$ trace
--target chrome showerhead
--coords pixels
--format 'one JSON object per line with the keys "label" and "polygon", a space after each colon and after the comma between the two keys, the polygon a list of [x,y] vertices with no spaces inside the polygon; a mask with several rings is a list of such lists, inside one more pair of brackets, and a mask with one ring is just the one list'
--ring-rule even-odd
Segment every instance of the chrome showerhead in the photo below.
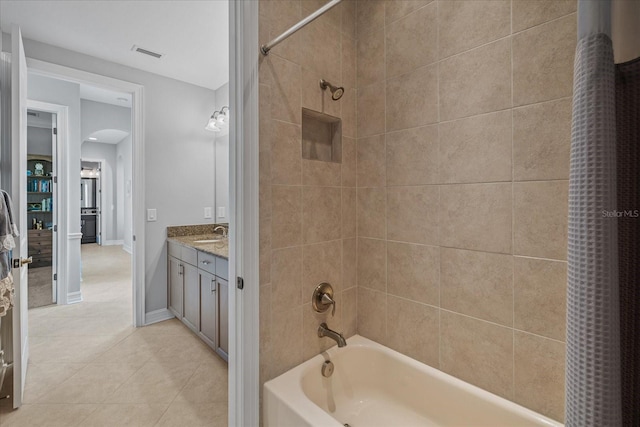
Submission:
{"label": "chrome showerhead", "polygon": [[344,93],[344,87],[337,87],[333,85],[327,81],[321,78],[320,82],[320,86],[322,90],[327,90],[325,89],[329,88],[332,94],[332,99],[335,101],[339,100],[343,95]]}

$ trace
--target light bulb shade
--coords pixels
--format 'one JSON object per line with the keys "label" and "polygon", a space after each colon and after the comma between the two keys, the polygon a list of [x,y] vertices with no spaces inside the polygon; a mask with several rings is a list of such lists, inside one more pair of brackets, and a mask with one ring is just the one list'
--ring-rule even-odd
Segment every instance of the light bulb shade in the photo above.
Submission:
{"label": "light bulb shade", "polygon": [[217,121],[215,117],[213,115],[209,120],[205,128],[207,130],[215,132],[219,132],[221,130],[220,129],[217,125]]}

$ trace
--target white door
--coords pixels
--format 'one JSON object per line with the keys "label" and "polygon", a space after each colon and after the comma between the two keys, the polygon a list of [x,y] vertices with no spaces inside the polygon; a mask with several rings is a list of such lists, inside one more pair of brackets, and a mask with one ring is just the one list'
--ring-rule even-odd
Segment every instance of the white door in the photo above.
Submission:
{"label": "white door", "polygon": [[14,25],[12,29],[11,82],[11,126],[11,174],[12,178],[11,193],[16,223],[20,234],[13,252],[14,268],[18,263],[18,267],[13,269],[15,292],[15,304],[13,310],[13,346],[14,356],[13,360],[14,380],[13,400],[15,408],[21,406],[27,369],[28,353],[28,309],[27,286],[28,231],[27,229],[26,194],[27,185],[26,181],[27,121],[27,69],[20,28]]}

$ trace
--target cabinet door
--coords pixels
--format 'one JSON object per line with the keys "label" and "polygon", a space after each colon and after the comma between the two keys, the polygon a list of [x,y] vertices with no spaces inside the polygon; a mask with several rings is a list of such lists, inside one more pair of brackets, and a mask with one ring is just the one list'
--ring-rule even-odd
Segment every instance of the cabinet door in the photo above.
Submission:
{"label": "cabinet door", "polygon": [[200,337],[213,349],[217,348],[215,341],[216,337],[217,317],[216,302],[217,284],[215,276],[207,272],[200,270]]}
{"label": "cabinet door", "polygon": [[176,258],[170,257],[168,258],[169,266],[169,307],[173,314],[181,319],[183,314],[183,267],[181,262]]}
{"label": "cabinet door", "polygon": [[200,292],[199,285],[199,278],[198,269],[194,266],[187,264],[183,262],[184,298],[184,315],[183,319],[187,325],[196,332],[199,330],[199,317],[200,309],[199,296]]}
{"label": "cabinet door", "polygon": [[218,335],[216,351],[227,361],[229,336],[228,319],[228,281],[217,276],[217,281],[218,285],[217,290],[218,325]]}

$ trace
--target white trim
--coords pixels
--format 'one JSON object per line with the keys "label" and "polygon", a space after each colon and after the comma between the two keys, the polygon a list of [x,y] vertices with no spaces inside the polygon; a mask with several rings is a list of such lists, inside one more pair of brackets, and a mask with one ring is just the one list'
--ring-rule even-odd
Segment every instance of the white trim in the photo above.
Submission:
{"label": "white trim", "polygon": [[[229,374],[229,425],[259,426],[259,223],[259,213],[258,190],[259,186],[258,137],[258,2],[240,2],[230,2],[230,108],[233,113],[230,131],[230,260],[229,314],[230,318]],[[237,276],[244,278],[244,290],[237,289],[235,283]]]}
{"label": "white trim", "polygon": [[114,91],[127,92],[132,94],[132,154],[132,206],[133,218],[132,222],[133,278],[133,325],[137,327],[145,325],[145,292],[146,288],[145,269],[145,219],[144,215],[145,201],[145,170],[144,155],[145,151],[144,126],[144,87],[138,84],[51,63],[27,57],[27,65],[31,73],[79,83],[89,84]]}
{"label": "white trim", "polygon": [[123,250],[131,255],[133,254],[132,251],[132,250],[131,246],[130,246],[123,244],[122,250],[123,248]]}
{"label": "white trim", "polygon": [[171,319],[175,317],[167,308],[163,308],[150,312],[146,313],[145,319],[146,321],[146,325],[148,325],[159,322]]}
{"label": "white trim", "polygon": [[105,240],[107,241],[103,241],[102,245],[105,246],[113,246],[124,245],[124,240]]}
{"label": "white trim", "polygon": [[56,114],[57,139],[55,157],[55,174],[57,182],[54,186],[54,214],[53,221],[58,230],[54,234],[54,255],[55,265],[53,273],[57,275],[56,286],[56,304],[62,305],[67,303],[68,266],[67,259],[69,248],[68,239],[59,238],[67,234],[68,226],[67,222],[68,214],[67,191],[60,190],[66,188],[69,171],[66,165],[66,154],[68,149],[69,127],[69,107],[62,105],[27,99],[27,108]]}
{"label": "white trim", "polygon": [[69,233],[68,236],[68,240],[81,240],[82,236],[82,233]]}
{"label": "white trim", "polygon": [[78,291],[74,292],[69,292],[67,295],[67,304],[72,304],[79,303],[83,300],[81,291]]}

